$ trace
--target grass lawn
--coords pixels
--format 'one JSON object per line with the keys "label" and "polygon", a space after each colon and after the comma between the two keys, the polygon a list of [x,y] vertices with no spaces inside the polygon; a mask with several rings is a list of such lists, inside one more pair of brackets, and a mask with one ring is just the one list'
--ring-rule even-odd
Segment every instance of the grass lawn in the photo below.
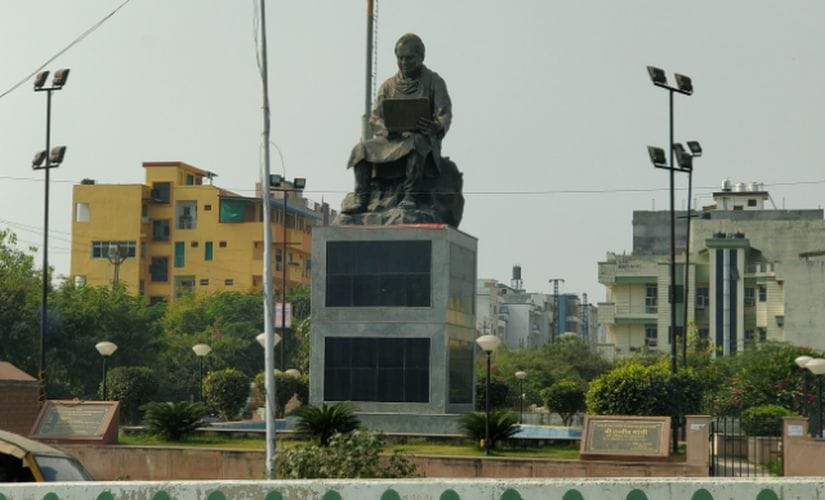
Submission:
{"label": "grass lawn", "polygon": [[[257,450],[265,450],[265,440],[260,438],[241,438],[217,435],[197,435],[188,438],[184,441],[174,442],[166,441],[148,434],[120,433],[119,440],[120,445],[217,448]],[[458,443],[441,443],[417,442],[408,444],[388,443],[384,449],[388,452],[398,451],[411,455],[484,456],[484,450],[476,446]],[[549,445],[540,447],[517,447],[503,445],[492,451],[491,456],[521,458],[577,459],[579,454],[578,443]],[[300,445],[307,445],[308,441],[280,439],[277,443],[278,448],[287,448]]]}

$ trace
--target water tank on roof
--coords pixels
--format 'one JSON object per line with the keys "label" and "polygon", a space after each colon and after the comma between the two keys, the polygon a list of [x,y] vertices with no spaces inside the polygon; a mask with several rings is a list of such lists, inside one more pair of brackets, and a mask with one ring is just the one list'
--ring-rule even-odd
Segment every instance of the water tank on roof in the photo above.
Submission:
{"label": "water tank on roof", "polygon": [[520,281],[522,279],[521,274],[521,266],[519,265],[514,265],[512,271],[512,280],[516,280]]}
{"label": "water tank on roof", "polygon": [[722,185],[721,187],[722,191],[731,191],[732,186],[732,182],[731,180],[726,178],[722,181]]}
{"label": "water tank on roof", "polygon": [[741,182],[739,182],[735,184],[734,188],[734,192],[743,192],[746,190],[746,186],[745,183]]}

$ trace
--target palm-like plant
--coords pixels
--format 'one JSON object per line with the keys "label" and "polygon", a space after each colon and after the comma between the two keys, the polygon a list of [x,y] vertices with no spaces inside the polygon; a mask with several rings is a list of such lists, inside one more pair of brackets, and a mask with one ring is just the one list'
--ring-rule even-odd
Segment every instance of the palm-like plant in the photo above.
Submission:
{"label": "palm-like plant", "polygon": [[[489,438],[489,448],[493,449],[498,442],[513,436],[518,431],[516,415],[509,411],[505,410],[493,410],[490,415]],[[482,441],[485,437],[486,414],[479,412],[473,412],[461,416],[459,420],[459,424],[465,435],[476,442]]]}
{"label": "palm-like plant", "polygon": [[330,438],[335,434],[346,434],[358,428],[360,422],[354,414],[354,406],[346,401],[328,406],[324,403],[319,407],[311,405],[302,406],[291,413],[299,419],[295,427],[298,432],[308,435],[318,440],[319,444],[324,447],[328,446]]}
{"label": "palm-like plant", "polygon": [[186,402],[149,402],[141,408],[145,410],[144,420],[151,433],[158,435],[169,441],[178,441],[190,435],[203,424],[203,417],[208,413],[208,409],[203,403],[197,402],[192,403]]}

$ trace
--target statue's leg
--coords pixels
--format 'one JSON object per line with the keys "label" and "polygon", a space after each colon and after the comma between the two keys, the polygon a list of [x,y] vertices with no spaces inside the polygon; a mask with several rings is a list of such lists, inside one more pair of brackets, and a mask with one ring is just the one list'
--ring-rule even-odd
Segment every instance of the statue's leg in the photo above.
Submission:
{"label": "statue's leg", "polygon": [[406,157],[406,173],[403,185],[404,199],[398,204],[399,208],[414,208],[416,205],[414,195],[419,188],[424,170],[425,158],[414,151]]}
{"label": "statue's leg", "polygon": [[357,201],[357,205],[341,211],[344,213],[361,213],[366,211],[368,207],[370,196],[369,188],[372,170],[372,165],[366,161],[362,161],[353,166],[355,181],[354,193]]}

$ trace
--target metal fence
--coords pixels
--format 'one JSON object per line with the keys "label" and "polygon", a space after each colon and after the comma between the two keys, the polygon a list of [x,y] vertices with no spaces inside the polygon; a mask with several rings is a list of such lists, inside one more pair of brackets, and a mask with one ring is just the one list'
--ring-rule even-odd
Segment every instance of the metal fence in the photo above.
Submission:
{"label": "metal fence", "polygon": [[742,431],[740,419],[731,417],[718,417],[711,421],[710,444],[710,476],[725,477],[754,477],[777,476],[783,475],[782,452],[782,438],[777,436],[753,436],[747,435]]}

